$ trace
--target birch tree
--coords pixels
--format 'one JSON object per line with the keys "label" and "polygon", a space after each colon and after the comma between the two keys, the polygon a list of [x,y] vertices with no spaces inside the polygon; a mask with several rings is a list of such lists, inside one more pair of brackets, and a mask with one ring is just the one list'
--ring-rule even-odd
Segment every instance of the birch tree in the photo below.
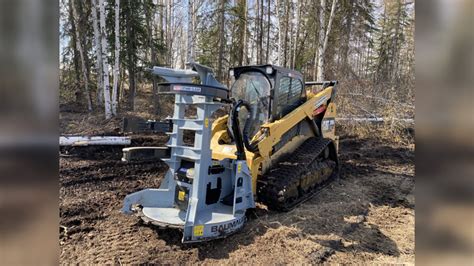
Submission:
{"label": "birch tree", "polygon": [[120,0],[115,0],[115,55],[114,76],[112,94],[112,105],[111,107],[112,111],[112,115],[116,115],[117,113],[117,100],[118,84],[120,73],[119,64],[120,66],[120,60],[119,62],[120,56],[120,21]]}
{"label": "birch tree", "polygon": [[194,2],[193,0],[189,0],[188,3],[188,23],[187,28],[188,26],[187,33],[187,56],[186,61],[189,62],[193,62],[194,60],[194,31],[195,27],[194,14]]}
{"label": "birch tree", "polygon": [[[328,41],[331,30],[333,20],[336,6],[336,0],[333,0],[328,25],[325,32],[324,31],[324,15],[320,21],[321,24],[320,29],[320,41],[318,50],[318,60],[317,71],[318,69],[317,80],[323,81],[324,79],[324,59],[325,53],[327,46]],[[324,14],[325,4],[326,0],[322,0],[321,3],[321,9],[322,7],[320,14]]]}
{"label": "birch tree", "polygon": [[247,8],[248,8],[246,0],[243,0],[243,12],[244,18],[243,31],[243,36],[242,45],[241,45],[243,50],[242,59],[240,63],[240,65],[247,64],[248,62],[248,47],[247,43],[248,35],[248,12]]}
{"label": "birch tree", "polygon": [[290,35],[289,31],[291,4],[289,0],[287,0],[285,4],[285,12],[284,23],[285,27],[284,29],[285,37],[284,35],[283,58],[283,62],[282,66],[287,67],[288,65],[288,53],[290,52],[288,48],[292,45],[288,46],[289,36]]}
{"label": "birch tree", "polygon": [[293,45],[293,55],[291,67],[294,69],[296,64],[296,58],[298,47],[298,40],[300,32],[300,21],[301,3],[302,5],[301,1],[296,1],[295,5],[298,7],[296,7],[295,16],[296,32]]}
{"label": "birch tree", "polygon": [[320,4],[319,15],[319,19],[318,40],[318,48],[315,54],[315,62],[316,66],[314,70],[314,77],[315,79],[319,79],[319,72],[320,56],[322,52],[323,48],[324,38],[325,20],[325,16],[326,0],[321,0]]}
{"label": "birch tree", "polygon": [[263,12],[264,14],[263,0],[258,1],[258,0],[256,2],[257,11],[256,16],[256,22],[257,42],[257,64],[262,64],[263,58]]}
{"label": "birch tree", "polygon": [[266,46],[266,50],[265,63],[269,63],[270,44],[270,37],[271,19],[271,0],[268,0],[267,3],[267,35],[266,37],[267,41]]}
{"label": "birch tree", "polygon": [[[356,87],[358,93],[388,98],[404,102],[413,100],[414,6],[413,0],[376,1],[372,0],[345,1],[329,0],[308,1],[304,0],[214,0],[142,0],[100,0],[60,0],[60,36],[61,40],[60,75],[61,104],[79,103],[86,112],[90,104],[85,97],[92,98],[91,108],[108,101],[104,106],[107,118],[115,115],[123,102],[126,109],[141,111],[152,104],[141,101],[146,94],[140,90],[151,84],[152,75],[142,75],[143,69],[155,65],[182,67],[185,62],[194,60],[214,68],[223,82],[227,81],[226,67],[267,62],[297,69],[307,78],[321,79],[336,78],[345,83],[352,78],[360,82]],[[154,102],[160,107],[156,94],[157,87],[154,83]],[[386,88],[397,87],[396,92],[390,92]],[[98,88],[94,87],[96,72]],[[89,66],[94,68],[91,73]]]}
{"label": "birch tree", "polygon": [[76,42],[76,46],[78,50],[80,55],[81,65],[84,82],[85,90],[85,94],[89,112],[92,111],[92,107],[91,96],[90,96],[88,80],[87,71],[85,62],[84,53],[80,40],[81,40],[81,37],[78,25],[79,23],[79,17],[77,12],[76,5],[75,1],[70,0],[72,1],[71,5],[73,13],[73,17],[75,22],[76,27],[75,28]]}
{"label": "birch tree", "polygon": [[283,52],[282,49],[282,23],[281,19],[282,15],[281,11],[282,1],[284,0],[275,0],[276,12],[276,22],[278,29],[277,28],[278,36],[278,51],[276,63],[277,65],[281,65],[282,59],[281,61]]}
{"label": "birch tree", "polygon": [[103,85],[104,99],[105,115],[107,119],[111,118],[113,114],[112,112],[110,94],[109,75],[108,71],[109,69],[108,63],[106,58],[108,51],[108,47],[106,35],[105,11],[104,0],[99,0],[100,24],[101,46],[102,55],[103,61],[102,59],[103,65],[102,64],[103,72],[102,71],[103,78]]}
{"label": "birch tree", "polygon": [[223,65],[224,57],[225,39],[224,41],[225,33],[225,8],[226,0],[221,0],[219,6],[219,45],[217,75],[218,79],[221,80],[223,79]]}
{"label": "birch tree", "polygon": [[91,10],[93,23],[94,37],[95,53],[97,62],[96,66],[97,76],[97,83],[98,81],[96,97],[98,105],[102,105],[104,100],[103,93],[103,84],[102,55],[101,40],[100,36],[97,13],[97,0],[91,0]]}
{"label": "birch tree", "polygon": [[173,0],[166,0],[167,4],[166,5],[166,18],[165,22],[166,32],[166,39],[168,55],[168,63],[171,67],[173,64],[173,23],[172,19],[173,9]]}

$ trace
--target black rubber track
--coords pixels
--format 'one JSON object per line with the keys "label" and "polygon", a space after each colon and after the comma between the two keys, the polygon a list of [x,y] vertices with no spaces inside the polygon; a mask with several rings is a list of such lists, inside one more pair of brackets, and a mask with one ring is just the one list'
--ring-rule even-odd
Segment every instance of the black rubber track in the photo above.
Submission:
{"label": "black rubber track", "polygon": [[315,195],[319,191],[337,177],[338,173],[338,163],[335,151],[329,153],[329,157],[324,155],[325,149],[332,144],[332,140],[324,138],[310,138],[301,145],[296,150],[281,161],[271,169],[258,181],[257,186],[258,200],[266,204],[270,209],[280,211],[288,211]]}

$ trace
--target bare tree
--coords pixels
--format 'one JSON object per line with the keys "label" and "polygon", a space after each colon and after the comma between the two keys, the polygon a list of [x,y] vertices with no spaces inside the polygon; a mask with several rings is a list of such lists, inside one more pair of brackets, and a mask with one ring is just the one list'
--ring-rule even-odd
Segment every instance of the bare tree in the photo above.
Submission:
{"label": "bare tree", "polygon": [[194,13],[194,1],[190,0],[188,2],[188,23],[187,28],[188,26],[187,33],[187,62],[191,62],[194,61],[194,32],[195,28]]}
{"label": "bare tree", "polygon": [[220,1],[219,10],[219,44],[218,59],[217,76],[219,80],[223,80],[223,65],[224,57],[225,39],[224,41],[225,33],[225,25],[224,27],[225,21],[225,8],[226,0],[222,0]]}
{"label": "bare tree", "polygon": [[318,39],[318,48],[315,52],[315,62],[316,66],[314,69],[314,77],[316,80],[319,76],[318,77],[319,71],[319,65],[320,61],[319,59],[323,49],[324,38],[325,20],[325,16],[326,0],[321,0],[320,5],[319,14],[319,18]]}
{"label": "bare tree", "polygon": [[270,37],[271,19],[271,0],[268,0],[267,3],[267,35],[266,37],[267,41],[266,46],[266,50],[265,63],[269,63],[270,44]]}
{"label": "bare tree", "polygon": [[293,47],[293,55],[291,67],[294,69],[296,64],[296,58],[298,47],[298,40],[300,32],[300,19],[301,5],[301,1],[296,1],[296,3],[297,7],[295,11],[296,19],[295,17],[296,23],[295,21],[296,27],[296,33],[294,38]]}
{"label": "bare tree", "polygon": [[[324,75],[324,59],[325,53],[327,46],[328,41],[331,30],[332,24],[334,17],[336,4],[336,0],[333,0],[331,10],[327,28],[324,34],[324,20],[321,20],[320,21],[322,25],[320,28],[320,42],[318,52],[318,68],[317,80],[324,80],[325,76]],[[319,14],[324,14],[325,4],[325,0],[321,0],[322,6],[321,5],[322,10]]]}
{"label": "bare tree", "polygon": [[81,40],[81,36],[80,32],[78,28],[79,21],[79,17],[78,15],[75,1],[70,0],[72,1],[71,5],[73,13],[73,15],[76,27],[75,28],[76,42],[76,46],[79,52],[81,61],[81,65],[84,82],[86,99],[88,107],[88,112],[92,111],[92,103],[89,88],[88,78],[83,49],[80,40]]}
{"label": "bare tree", "polygon": [[132,112],[135,108],[135,100],[137,83],[136,76],[136,57],[137,59],[136,48],[135,29],[132,24],[134,21],[133,16],[134,18],[136,10],[133,7],[133,0],[128,0],[127,2],[129,14],[128,19],[126,25],[126,36],[127,40],[126,44],[127,56],[127,67],[129,84],[128,95],[128,102],[129,108]]}
{"label": "bare tree", "polygon": [[257,8],[257,12],[256,16],[257,20],[256,19],[257,25],[257,62],[258,64],[262,64],[263,60],[263,33],[264,35],[263,28],[263,17],[264,11],[263,0],[261,0],[256,2]]}
{"label": "bare tree", "polygon": [[248,8],[247,1],[245,0],[243,0],[244,8],[244,24],[243,31],[244,29],[242,45],[243,50],[243,54],[242,58],[241,65],[246,64],[248,64],[248,46],[247,42],[248,38]]}
{"label": "bare tree", "polygon": [[166,5],[166,13],[165,24],[166,36],[166,40],[168,55],[168,63],[171,67],[173,63],[173,24],[172,20],[173,8],[173,0],[166,0],[167,4]]}
{"label": "bare tree", "polygon": [[275,0],[276,14],[276,22],[278,29],[277,28],[278,36],[278,53],[276,62],[278,66],[279,65],[280,65],[282,61],[282,53],[283,55],[282,49],[283,45],[282,44],[283,40],[281,39],[283,38],[282,33],[282,15],[281,11],[282,3],[284,0]]}
{"label": "bare tree", "polygon": [[91,9],[93,22],[94,36],[95,53],[97,62],[96,66],[97,76],[97,82],[98,82],[96,95],[97,99],[96,98],[98,106],[103,104],[103,86],[102,63],[102,57],[100,37],[100,36],[97,13],[97,0],[91,0]]}
{"label": "bare tree", "polygon": [[285,24],[284,30],[283,30],[285,34],[284,38],[283,55],[283,62],[282,66],[287,67],[288,63],[288,55],[289,49],[287,48],[292,46],[288,46],[289,36],[289,27],[290,13],[291,5],[290,0],[286,0],[285,9],[284,26]]}
{"label": "bare tree", "polygon": [[103,64],[102,66],[103,70],[102,75],[103,73],[103,83],[104,99],[105,115],[107,119],[111,118],[113,114],[112,113],[110,94],[109,75],[108,70],[109,72],[109,67],[106,58],[108,47],[106,35],[105,11],[104,0],[99,0],[100,24],[100,28],[102,55],[103,61],[102,59]]}
{"label": "bare tree", "polygon": [[112,94],[112,115],[116,115],[117,113],[117,100],[118,84],[120,73],[119,65],[120,53],[120,16],[120,0],[115,0],[115,55],[114,76]]}

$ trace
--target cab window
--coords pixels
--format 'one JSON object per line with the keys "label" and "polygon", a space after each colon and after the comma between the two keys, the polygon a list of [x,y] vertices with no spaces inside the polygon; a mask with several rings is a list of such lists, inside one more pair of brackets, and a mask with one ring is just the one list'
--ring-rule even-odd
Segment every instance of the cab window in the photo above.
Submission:
{"label": "cab window", "polygon": [[303,87],[300,80],[288,77],[281,77],[279,84],[279,88],[277,97],[278,101],[277,109],[277,113],[283,116],[290,112],[296,107],[300,105],[303,91]]}

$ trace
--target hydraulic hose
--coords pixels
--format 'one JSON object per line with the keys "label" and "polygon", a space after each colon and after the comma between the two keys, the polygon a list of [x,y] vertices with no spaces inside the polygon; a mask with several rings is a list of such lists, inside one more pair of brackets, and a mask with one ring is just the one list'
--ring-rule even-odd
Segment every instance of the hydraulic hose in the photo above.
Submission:
{"label": "hydraulic hose", "polygon": [[[236,155],[238,160],[246,160],[244,145],[246,149],[252,152],[256,152],[258,150],[256,145],[251,145],[249,142],[249,136],[248,136],[250,128],[252,124],[253,111],[249,103],[243,100],[239,100],[234,103],[231,114],[232,126],[232,132],[234,136],[234,139],[237,149]],[[239,121],[238,117],[241,107],[245,107],[248,110],[249,114],[247,118],[244,126],[243,135],[241,134]]]}
{"label": "hydraulic hose", "polygon": [[238,160],[244,160],[246,159],[243,141],[240,131],[239,121],[238,118],[238,114],[240,110],[240,107],[243,103],[242,99],[237,102],[234,102],[234,103],[231,114],[232,130],[233,135],[234,139],[237,149],[236,155]]}

